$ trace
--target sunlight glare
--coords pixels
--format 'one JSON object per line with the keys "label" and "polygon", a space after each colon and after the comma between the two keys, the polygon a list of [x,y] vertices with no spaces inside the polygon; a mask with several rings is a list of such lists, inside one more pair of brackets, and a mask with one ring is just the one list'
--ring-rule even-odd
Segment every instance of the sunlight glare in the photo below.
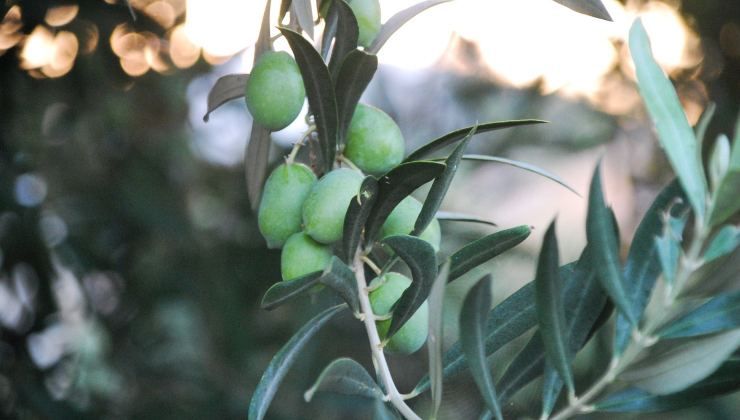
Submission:
{"label": "sunlight glare", "polygon": [[260,21],[261,12],[264,2],[260,1],[228,0],[188,0],[186,7],[185,32],[192,43],[202,48],[214,56],[231,56],[255,43]]}

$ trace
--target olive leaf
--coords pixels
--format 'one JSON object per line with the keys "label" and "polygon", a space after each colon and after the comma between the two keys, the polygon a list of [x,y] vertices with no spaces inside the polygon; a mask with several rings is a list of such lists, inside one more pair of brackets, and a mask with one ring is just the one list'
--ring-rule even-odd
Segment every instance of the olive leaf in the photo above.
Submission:
{"label": "olive leaf", "polygon": [[357,196],[356,199],[351,200],[345,217],[342,238],[342,248],[344,259],[347,263],[351,262],[360,243],[364,226],[377,197],[378,191],[378,185],[376,180],[373,176],[369,176],[364,179]]}
{"label": "olive leaf", "polygon": [[704,252],[703,257],[704,263],[708,263],[731,253],[740,246],[740,227],[729,225],[721,228],[719,232],[713,237],[707,248]]}
{"label": "olive leaf", "polygon": [[613,20],[601,0],[553,0],[556,2],[576,12],[596,18],[612,22]]}
{"label": "olive leaf", "polygon": [[480,134],[492,131],[521,126],[536,124],[547,123],[548,121],[532,119],[525,119],[523,120],[516,120],[493,122],[485,123],[467,127],[453,131],[433,140],[422,146],[407,156],[404,162],[414,161],[426,156],[437,150],[456,143],[464,139],[473,128],[476,128],[475,134]]}
{"label": "olive leaf", "polygon": [[340,145],[346,143],[346,135],[356,108],[363,93],[372,79],[378,67],[378,60],[376,56],[368,54],[359,50],[353,50],[346,55],[343,61],[336,77],[335,86],[338,111],[338,141]]}
{"label": "olive leaf", "polygon": [[219,78],[209,92],[207,100],[207,111],[203,117],[203,122],[208,122],[210,113],[225,103],[233,99],[244,97],[247,82],[249,78],[249,74],[230,74]]}
{"label": "olive leaf", "polygon": [[409,7],[397,13],[381,26],[381,29],[370,47],[369,47],[368,51],[376,54],[394,33],[415,16],[427,9],[440,4],[447,2],[452,0],[427,0]]}
{"label": "olive leaf", "polygon": [[469,244],[457,251],[450,257],[451,261],[450,273],[448,281],[453,281],[477,266],[484,263],[519,244],[527,238],[531,232],[530,226],[523,225],[488,235]]}
{"label": "olive leaf", "polygon": [[310,0],[292,0],[291,7],[291,13],[294,13],[300,27],[312,40],[314,37],[314,22],[312,6]]}
{"label": "olive leaf", "polygon": [[435,216],[436,219],[440,221],[446,221],[463,222],[483,224],[491,226],[498,226],[497,224],[489,220],[480,218],[476,216],[471,215],[464,213],[454,212],[438,211]]}
{"label": "olive leaf", "polygon": [[443,391],[443,328],[444,324],[443,313],[443,306],[450,263],[448,259],[442,266],[432,286],[428,300],[429,322],[429,332],[427,342],[429,365],[429,372],[432,402],[433,409],[430,418],[436,418],[441,404]]}
{"label": "olive leaf", "polygon": [[690,337],[714,333],[731,329],[740,328],[740,291],[735,291],[718,295],[712,298],[700,306],[674,320],[660,329],[655,335],[664,338],[673,338]]}
{"label": "olive leaf", "polygon": [[271,142],[270,131],[253,120],[249,140],[246,147],[245,156],[245,175],[247,187],[247,194],[252,210],[256,212],[259,206],[262,190],[267,174],[267,167]]}
{"label": "olive leaf", "polygon": [[323,274],[323,271],[316,271],[289,281],[283,281],[276,283],[268,289],[263,298],[261,304],[261,309],[271,310],[291,299],[304,293],[311,289],[319,280]]}
{"label": "olive leaf", "polygon": [[403,293],[393,307],[393,316],[388,330],[386,334],[386,339],[390,339],[416,312],[428,297],[433,283],[438,274],[435,251],[429,243],[421,239],[407,235],[395,235],[384,239],[383,243],[388,246],[404,261],[411,271],[412,275],[412,283]]}
{"label": "olive leaf", "polygon": [[383,400],[384,394],[375,381],[368,373],[364,367],[354,360],[349,358],[339,358],[330,363],[322,372],[316,381],[304,394],[304,398],[306,402],[310,402],[316,392],[329,392],[347,395],[352,395]]}
{"label": "olive leaf", "polygon": [[248,414],[248,420],[259,420],[263,419],[281,382],[294,362],[310,339],[329,321],[334,318],[345,309],[346,305],[342,304],[327,309],[317,315],[307,322],[278,352],[270,362],[251,398]]}
{"label": "olive leaf", "polygon": [[338,293],[354,313],[360,313],[359,293],[354,272],[336,256],[332,256],[330,263],[319,278],[319,282],[331,288]]}
{"label": "olive leaf", "polygon": [[[328,67],[332,76],[336,79],[339,71],[343,67],[346,56],[351,52],[356,50],[358,43],[359,31],[357,19],[349,5],[343,0],[332,1],[329,14],[336,26],[334,45]],[[338,89],[337,92],[342,92]]]}

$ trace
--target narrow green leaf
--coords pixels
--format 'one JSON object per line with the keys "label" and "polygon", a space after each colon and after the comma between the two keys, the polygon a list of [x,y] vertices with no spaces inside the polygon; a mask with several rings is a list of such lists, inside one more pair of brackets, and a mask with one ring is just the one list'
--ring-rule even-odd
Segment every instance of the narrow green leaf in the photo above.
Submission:
{"label": "narrow green leaf", "polygon": [[553,0],[556,2],[576,12],[599,19],[612,22],[613,20],[601,0]]}
{"label": "narrow green leaf", "polygon": [[545,123],[548,121],[532,119],[526,119],[522,120],[516,120],[492,122],[467,127],[453,131],[427,143],[410,154],[406,157],[405,162],[414,161],[426,156],[440,149],[460,141],[465,138],[472,129],[476,127],[476,134],[480,134],[492,131],[521,126]]}
{"label": "narrow green leaf", "polygon": [[210,113],[225,103],[233,99],[244,97],[246,86],[249,76],[248,74],[231,74],[219,78],[209,92],[207,102],[207,111],[203,117],[203,122],[208,122]]}
{"label": "narrow green leaf", "polygon": [[694,338],[678,344],[668,341],[659,343],[653,351],[645,358],[634,364],[619,376],[619,380],[627,381],[639,388],[656,395],[665,395],[681,391],[708,376],[718,368],[740,345],[740,328],[723,333],[709,336],[705,338]]}
{"label": "narrow green leaf", "polygon": [[337,103],[339,115],[338,130],[338,140],[340,145],[346,143],[346,135],[356,108],[363,93],[375,74],[378,64],[377,56],[368,54],[359,50],[353,50],[347,54],[342,63],[337,75],[335,85],[337,96]]}
{"label": "narrow green leaf", "polygon": [[563,384],[562,380],[556,370],[547,362],[545,366],[542,389],[542,410],[540,418],[546,419],[550,416],[560,394]]}
{"label": "narrow green leaf", "polygon": [[[711,226],[717,226],[732,216],[740,211],[740,200],[737,199],[737,192],[740,191],[740,135],[736,134],[736,138],[732,149],[728,168],[725,173],[716,190],[713,194],[709,221]],[[740,132],[740,123],[737,129]]]}
{"label": "narrow green leaf", "polygon": [[614,225],[609,211],[605,204],[601,188],[600,163],[596,168],[591,183],[586,227],[587,239],[597,277],[617,307],[626,318],[632,326],[636,326],[638,321],[625,287],[625,282],[620,264]]}
{"label": "narrow green leaf", "polygon": [[648,111],[657,129],[660,142],[670,161],[698,218],[703,219],[705,215],[705,205],[707,194],[707,186],[701,161],[701,155],[696,138],[688,122],[673,85],[653,58],[647,33],[639,17],[632,25],[629,35],[629,46],[636,69],[639,89]]}
{"label": "narrow green leaf", "polygon": [[249,140],[247,143],[245,154],[245,176],[247,187],[247,193],[252,210],[256,213],[260,202],[263,187],[267,174],[267,167],[271,142],[270,131],[253,121]]}
{"label": "narrow green leaf", "polygon": [[691,337],[701,335],[714,333],[731,329],[740,328],[740,290],[719,295],[709,300],[702,305],[668,324],[655,334],[664,338],[672,338]]}
{"label": "narrow green leaf", "polygon": [[[537,319],[534,298],[534,282],[532,281],[522,287],[494,308],[488,315],[486,338],[486,355],[491,356],[503,346],[528,331],[536,325]],[[444,378],[452,377],[467,369],[467,365],[462,354],[460,343],[456,342],[445,354],[443,361],[444,369],[443,374]],[[560,267],[560,278],[569,278],[575,266],[574,262]],[[429,387],[429,377],[425,375],[415,387],[415,392],[425,392]]]}
{"label": "narrow green leaf", "polygon": [[297,21],[301,29],[312,39],[314,38],[314,20],[312,6],[310,0],[293,0],[291,6],[291,13],[294,13]]}
{"label": "narrow green leaf", "polygon": [[568,388],[570,394],[575,396],[575,391],[571,366],[572,355],[568,347],[569,339],[565,318],[560,280],[558,276],[559,257],[557,240],[555,232],[555,220],[552,221],[546,232],[538,262],[535,280],[535,293],[539,330],[542,337],[548,362],[556,369]]}
{"label": "narrow green leaf", "polygon": [[428,300],[429,316],[429,332],[427,341],[427,345],[429,357],[429,374],[431,385],[432,411],[430,418],[436,418],[441,404],[443,388],[443,305],[450,263],[448,259],[442,266],[437,277],[432,286]]}
{"label": "narrow green leaf", "polygon": [[346,305],[342,304],[325,310],[307,322],[280,350],[273,358],[264,372],[256,389],[251,398],[248,414],[248,420],[259,420],[263,419],[280,383],[309,340],[330,320],[334,318],[345,309]]}
{"label": "narrow green leaf", "polygon": [[269,310],[273,309],[289,300],[306,292],[319,282],[319,280],[323,274],[323,271],[316,271],[289,281],[283,281],[276,283],[268,289],[263,297],[260,308]]}
{"label": "narrow green leaf", "polygon": [[697,124],[694,128],[695,133],[695,137],[700,144],[705,140],[706,134],[710,123],[715,113],[716,109],[716,104],[713,102],[709,102],[709,103],[703,112]]}
{"label": "narrow green leaf", "polygon": [[350,358],[339,358],[330,363],[322,372],[314,384],[305,392],[304,396],[305,402],[310,402],[316,392],[328,392],[383,400],[384,395],[379,386],[362,365]]}
{"label": "narrow green leaf", "polygon": [[338,119],[338,113],[333,84],[329,71],[321,56],[309,42],[299,34],[287,28],[279,28],[294,54],[297,63],[300,69],[306,90],[309,106],[315,120],[320,144],[325,171],[331,170],[335,157],[337,141]]}
{"label": "narrow green leaf", "polygon": [[719,232],[715,235],[703,255],[704,263],[707,263],[731,253],[740,246],[740,227],[729,225],[721,228]]}
{"label": "narrow green leaf", "polygon": [[497,232],[477,240],[465,246],[450,256],[451,262],[449,281],[453,281],[477,266],[484,263],[519,244],[527,238],[531,232],[531,226],[522,225],[520,226]]}
{"label": "narrow green leaf", "polygon": [[344,257],[344,261],[349,264],[353,259],[362,238],[361,237],[365,223],[375,202],[378,192],[378,185],[376,180],[371,176],[367,176],[364,180],[360,188],[357,198],[351,201],[344,221],[342,240],[342,252]]}
{"label": "narrow green leaf", "polygon": [[[568,334],[570,338],[569,347],[570,354],[575,354],[585,345],[602,316],[607,300],[606,294],[595,276],[590,255],[590,250],[587,246],[576,264],[572,263],[560,268],[559,275],[565,283],[562,292],[562,299],[564,303]],[[546,368],[544,343],[538,330],[511,363],[497,385],[500,392],[500,401],[504,403],[519,390],[536,378],[543,374]],[[553,394],[552,398],[556,399],[564,382],[558,379],[547,384],[552,389],[543,389],[543,395]]]}
{"label": "narrow green leaf", "polygon": [[703,265],[691,276],[688,283],[680,295],[686,297],[712,297],[725,291],[737,289],[738,284],[737,280],[740,273],[740,247],[732,253]]}
{"label": "narrow green leaf", "polygon": [[271,0],[267,0],[265,6],[261,23],[260,30],[255,46],[254,58],[253,62],[256,63],[261,55],[268,51],[272,51],[272,46],[270,38],[271,18],[270,14],[271,8]]}
{"label": "narrow green leaf", "polygon": [[[652,291],[656,280],[660,275],[662,270],[658,250],[655,246],[655,238],[662,234],[664,223],[664,215],[669,214],[671,209],[678,214],[684,214],[687,208],[683,191],[678,181],[674,180],[659,193],[642,219],[636,231],[631,244],[624,269],[625,286],[629,288],[628,298],[635,314],[642,314]],[[625,348],[629,341],[633,325],[622,315],[618,313],[616,319],[616,331],[614,345],[614,351],[618,356]],[[684,228],[672,224],[671,230],[675,232]],[[679,222],[684,219],[670,220],[674,222]]]}
{"label": "narrow green leaf", "polygon": [[727,361],[714,373],[705,379],[682,391],[667,395],[653,395],[638,388],[629,388],[607,396],[594,404],[596,411],[607,412],[654,412],[674,410],[696,405],[703,400],[713,398],[740,390],[740,359],[732,358]]}
{"label": "narrow green leaf", "polygon": [[712,191],[717,191],[723,178],[727,172],[730,166],[731,148],[729,140],[727,136],[723,134],[720,134],[717,139],[712,150],[709,165],[709,175]]}
{"label": "narrow green leaf", "polygon": [[393,209],[406,197],[419,187],[440,175],[446,166],[442,163],[427,161],[415,161],[400,164],[381,177],[378,182],[379,187],[378,198],[372,209],[366,225],[366,233],[365,240],[367,245],[375,240],[383,224]]}
{"label": "narrow green leaf", "polygon": [[[340,70],[346,64],[343,64],[347,56],[350,52],[355,51],[358,45],[359,30],[357,20],[352,10],[344,0],[332,1],[330,16],[333,12],[336,20],[336,34],[329,64],[329,69],[332,76],[336,79]],[[338,94],[342,92],[338,87],[337,89]],[[368,63],[359,63],[364,65]]]}
{"label": "narrow green leaf", "polygon": [[292,5],[292,0],[282,0],[280,6],[280,8],[278,18],[278,22],[282,22],[282,21],[290,9],[291,3]]}
{"label": "narrow green leaf", "polygon": [[484,332],[486,328],[486,317],[491,305],[491,274],[483,276],[466,296],[460,314],[460,340],[464,356],[471,370],[473,378],[488,408],[499,420],[503,419],[499,403],[497,398],[493,379],[487,363],[484,345]]}
{"label": "narrow green leaf", "polygon": [[492,221],[480,218],[476,216],[471,215],[464,213],[454,212],[438,211],[435,216],[437,220],[442,221],[446,221],[463,222],[483,224],[496,227],[498,225]]}
{"label": "narrow green leaf", "polygon": [[415,313],[428,297],[433,283],[438,274],[435,251],[429,243],[416,237],[405,235],[396,235],[384,239],[383,243],[388,246],[404,261],[411,271],[412,277],[412,283],[403,293],[394,306],[392,320],[386,335],[386,339],[390,339]]}
{"label": "narrow green leaf", "polygon": [[580,197],[581,195],[572,187],[559,177],[543,169],[531,164],[514,160],[493,156],[472,154],[463,156],[463,160],[489,162],[493,162],[500,163],[512,166],[540,175],[557,183],[569,190]]}
{"label": "narrow green leaf", "polygon": [[434,181],[425,199],[411,235],[417,236],[423,232],[434,219],[436,214],[439,209],[457,171],[462,156],[469,141],[475,133],[476,128],[474,127],[463,140],[459,143],[455,149],[445,161],[446,166],[443,172]]}
{"label": "narrow green leaf", "polygon": [[668,284],[673,284],[676,276],[681,248],[682,234],[686,223],[688,219],[688,213],[685,212],[677,217],[672,216],[669,210],[664,213],[664,224],[663,233],[655,238],[655,245],[663,276],[663,277]]}
{"label": "narrow green leaf", "polygon": [[394,33],[415,16],[427,9],[440,4],[447,2],[452,0],[427,0],[414,5],[397,13],[381,26],[380,31],[373,42],[368,51],[372,53],[376,54]]}
{"label": "narrow green leaf", "polygon": [[345,263],[335,256],[333,256],[330,265],[324,271],[319,280],[320,283],[330,287],[340,295],[354,313],[360,313],[359,294],[354,273]]}

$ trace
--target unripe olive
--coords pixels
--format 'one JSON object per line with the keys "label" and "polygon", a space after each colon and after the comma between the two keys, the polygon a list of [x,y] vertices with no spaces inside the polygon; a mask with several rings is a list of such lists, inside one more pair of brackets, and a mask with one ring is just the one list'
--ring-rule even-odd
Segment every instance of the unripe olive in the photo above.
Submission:
{"label": "unripe olive", "polygon": [[[381,234],[383,238],[395,235],[405,235],[410,234],[421,211],[423,204],[413,197],[408,196],[397,205],[383,224]],[[418,237],[426,241],[438,252],[440,247],[441,233],[438,220],[434,219]]]}
{"label": "unripe olive", "polygon": [[[410,354],[420,349],[426,341],[428,333],[428,307],[425,301],[412,316],[388,342],[385,349],[392,353]],[[391,272],[373,280],[370,284],[371,287],[381,285],[369,294],[372,310],[377,315],[387,315],[406,289],[411,285],[411,280],[403,275]],[[381,340],[384,340],[391,323],[391,319],[376,322]]]}
{"label": "unripe olive", "polygon": [[289,236],[301,230],[302,214],[302,205],[317,179],[311,169],[304,164],[296,163],[285,163],[275,168],[266,181],[258,212],[258,222],[260,231],[266,240],[269,248],[278,248],[282,246]]}
{"label": "unripe olive", "polygon": [[254,120],[264,127],[274,131],[280,130],[288,126],[299,114],[303,105],[305,97],[305,89],[300,71],[294,59],[287,52],[267,52],[261,56],[255,64],[246,85],[245,96],[247,106]]}
{"label": "unripe olive", "polygon": [[346,168],[340,168],[327,173],[314,185],[304,203],[302,211],[304,227],[304,231],[316,241],[327,244],[335,242],[341,238],[342,234],[345,216],[350,202],[358,193],[364,178],[360,172]]}
{"label": "unripe olive", "polygon": [[284,246],[281,255],[281,272],[283,280],[292,280],[307,274],[317,271],[324,270],[330,263],[332,255],[332,251],[330,247],[316,242],[306,234],[302,232],[298,232],[289,237]]}
{"label": "unripe olive", "polygon": [[365,172],[376,174],[384,173],[399,164],[403,160],[405,148],[404,139],[401,131],[393,119],[380,109],[360,103],[354,112],[347,135],[347,142],[344,152],[345,156]]}
{"label": "unripe olive", "polygon": [[369,47],[375,39],[379,32],[381,27],[381,14],[379,0],[351,0],[347,2],[353,11],[357,20],[359,28],[359,34],[358,43],[365,48]]}

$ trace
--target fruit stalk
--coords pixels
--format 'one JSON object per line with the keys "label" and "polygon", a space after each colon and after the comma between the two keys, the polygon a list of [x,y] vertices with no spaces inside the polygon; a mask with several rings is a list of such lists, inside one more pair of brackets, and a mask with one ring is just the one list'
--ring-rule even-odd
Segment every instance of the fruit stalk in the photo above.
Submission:
{"label": "fruit stalk", "polygon": [[365,276],[362,251],[358,250],[354,259],[354,270],[359,292],[360,307],[362,312],[362,320],[365,326],[372,354],[372,359],[378,374],[387,392],[386,399],[391,402],[406,419],[413,420],[422,420],[406,403],[396,387],[383,352],[383,348],[376,325],[376,319],[370,303]]}

